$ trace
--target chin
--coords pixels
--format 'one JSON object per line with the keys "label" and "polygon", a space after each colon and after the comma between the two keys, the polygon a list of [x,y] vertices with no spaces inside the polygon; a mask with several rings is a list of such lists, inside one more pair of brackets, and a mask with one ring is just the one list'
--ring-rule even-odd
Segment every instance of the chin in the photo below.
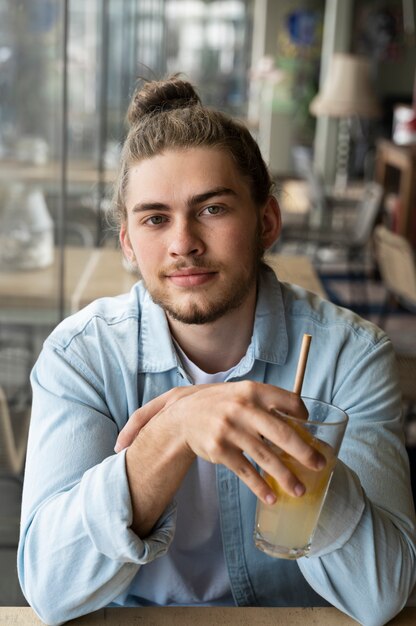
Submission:
{"label": "chin", "polygon": [[244,298],[233,299],[226,297],[221,300],[217,300],[214,302],[208,302],[198,303],[194,301],[181,306],[175,303],[172,307],[169,303],[158,302],[162,307],[171,319],[189,325],[198,325],[207,324],[215,322],[226,315],[230,312],[238,308],[242,305]]}
{"label": "chin", "polygon": [[146,285],[153,301],[161,307],[171,319],[187,325],[199,325],[213,323],[226,315],[242,306],[249,295],[255,282],[255,274],[249,278],[245,277],[245,280],[240,277],[236,278],[220,288],[217,286],[215,290],[194,290],[180,293],[176,290],[169,293],[164,289],[159,289],[150,285]]}
{"label": "chin", "polygon": [[166,313],[174,320],[184,324],[191,325],[199,325],[206,324],[214,322],[222,317],[225,313],[221,311],[211,311],[199,310],[187,311],[169,310],[165,308]]}

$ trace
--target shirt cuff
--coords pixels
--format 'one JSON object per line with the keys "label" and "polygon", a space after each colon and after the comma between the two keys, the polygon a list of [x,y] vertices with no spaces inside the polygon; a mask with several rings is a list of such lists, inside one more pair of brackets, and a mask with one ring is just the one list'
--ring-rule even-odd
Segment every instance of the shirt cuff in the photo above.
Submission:
{"label": "shirt cuff", "polygon": [[131,500],[125,465],[125,457],[126,449],[118,454],[109,457],[99,464],[85,472],[80,484],[80,489],[83,524],[90,539],[97,550],[109,558],[117,561],[142,565],[150,562],[166,553],[173,538],[176,525],[176,504],[172,502],[159,519],[152,532],[144,541],[138,537],[130,527],[133,519]]}
{"label": "shirt cuff", "polygon": [[327,495],[312,542],[308,557],[320,557],[340,548],[350,539],[361,519],[365,506],[365,497],[360,481],[356,474],[341,461],[338,459],[332,478]]}

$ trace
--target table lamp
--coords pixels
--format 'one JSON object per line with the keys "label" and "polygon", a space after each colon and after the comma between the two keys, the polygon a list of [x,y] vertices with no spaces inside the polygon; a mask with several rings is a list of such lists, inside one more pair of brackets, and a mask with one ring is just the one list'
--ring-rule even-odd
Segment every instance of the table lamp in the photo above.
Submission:
{"label": "table lamp", "polygon": [[351,121],[355,118],[372,118],[377,117],[382,113],[373,89],[370,78],[370,63],[366,58],[351,54],[343,53],[335,53],[331,58],[322,90],[314,98],[310,104],[310,112],[316,116],[327,116],[339,119],[336,173],[335,187],[346,189],[348,175],[348,168]]}

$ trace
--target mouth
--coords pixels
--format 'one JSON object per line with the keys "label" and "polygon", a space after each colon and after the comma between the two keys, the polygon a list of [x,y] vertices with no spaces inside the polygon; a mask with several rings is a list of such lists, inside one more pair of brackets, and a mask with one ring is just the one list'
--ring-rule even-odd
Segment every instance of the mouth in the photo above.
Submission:
{"label": "mouth", "polygon": [[166,275],[167,279],[177,286],[187,287],[192,286],[199,286],[211,281],[217,274],[217,272],[202,268],[198,268],[186,268],[172,272]]}

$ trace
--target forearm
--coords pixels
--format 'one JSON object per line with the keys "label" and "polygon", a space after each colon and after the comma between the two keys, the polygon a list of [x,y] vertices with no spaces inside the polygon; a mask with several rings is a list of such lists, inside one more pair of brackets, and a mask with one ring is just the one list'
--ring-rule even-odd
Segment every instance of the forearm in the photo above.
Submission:
{"label": "forearm", "polygon": [[322,512],[313,546],[312,557],[298,563],[311,586],[325,598],[367,626],[373,624],[379,626],[393,617],[406,602],[416,578],[416,524],[409,477],[407,454],[404,445],[401,412],[401,401],[393,352],[390,342],[381,336],[381,341],[371,344],[361,359],[351,354],[351,363],[355,363],[341,378],[332,402],[346,409],[350,419],[340,453],[340,459]]}
{"label": "forearm", "polygon": [[126,467],[133,513],[133,521],[131,527],[138,536],[142,538],[146,537],[174,497],[183,479],[195,458],[195,454],[183,443],[178,435],[178,425],[163,414],[154,417],[150,423],[142,429],[126,453]]}
{"label": "forearm", "polygon": [[[123,472],[124,459],[112,457],[85,473],[81,481],[69,489],[56,493],[32,512],[26,510],[25,497],[18,557],[18,568],[21,585],[28,600],[40,617],[47,623],[59,623],[102,607],[111,602],[130,582],[139,568],[140,545],[138,541],[134,544],[133,533],[128,530],[129,515],[127,482],[119,479]],[[107,529],[97,533],[93,526],[96,521],[104,517]],[[34,475],[29,467],[26,479],[26,489],[31,490]],[[115,536],[111,541],[112,531]]]}
{"label": "forearm", "polygon": [[71,494],[61,494],[41,510],[34,520],[19,550],[18,561],[19,576],[23,590],[28,601],[40,618],[48,624],[58,624],[101,608],[107,605],[129,585],[139,568],[137,563],[125,563],[111,559],[96,550],[83,527],[81,515],[75,519],[72,514],[68,525],[68,510],[73,508]]}
{"label": "forearm", "polygon": [[166,552],[173,537],[175,524],[175,511],[171,507],[162,518],[150,537],[142,542],[131,529],[132,514],[128,484],[125,472],[125,458],[123,453],[117,456],[111,456],[87,471],[76,485],[51,495],[39,506],[33,509],[29,500],[38,481],[37,468],[31,465],[27,468],[20,541],[18,555],[18,572],[24,594],[39,616],[48,624],[57,624],[104,607],[126,593],[139,568]]}
{"label": "forearm", "polygon": [[[19,578],[26,597],[40,617],[48,624],[57,624],[101,608],[112,602],[126,591],[140,567],[167,551],[174,532],[175,518],[174,510],[167,513],[161,525],[145,541],[141,541],[130,528],[132,517],[129,492],[125,469],[124,453],[117,457],[113,456],[87,471],[75,486],[52,496],[33,512],[24,511],[18,557]],[[34,477],[29,469],[27,476],[27,488],[30,494]]]}
{"label": "forearm", "polygon": [[298,563],[301,570],[310,585],[327,600],[366,626],[381,626],[394,616],[405,604],[409,593],[416,581],[414,530],[411,518],[401,513],[386,510],[371,502],[365,493],[356,475],[343,465],[338,473],[333,488],[323,511],[310,558],[301,559]]}

